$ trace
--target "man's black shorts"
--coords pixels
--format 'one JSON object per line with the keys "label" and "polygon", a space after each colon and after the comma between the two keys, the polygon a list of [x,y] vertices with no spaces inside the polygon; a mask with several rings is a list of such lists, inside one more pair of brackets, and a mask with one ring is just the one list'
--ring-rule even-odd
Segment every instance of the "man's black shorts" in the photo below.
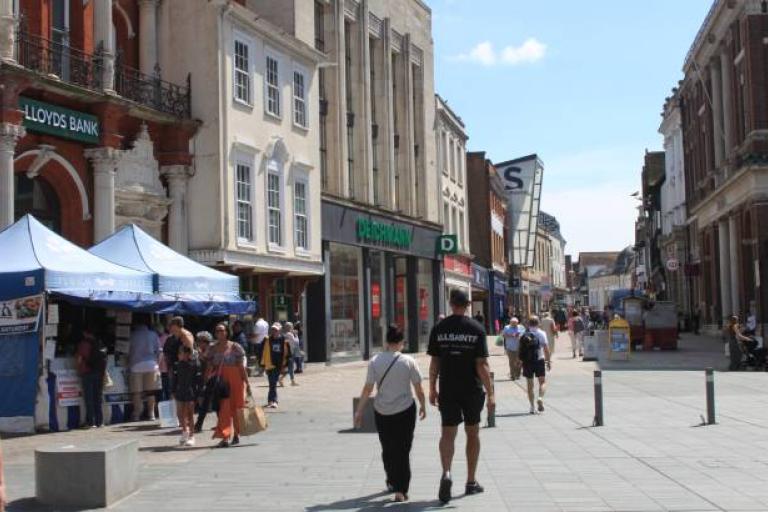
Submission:
{"label": "man's black shorts", "polygon": [[545,361],[543,360],[539,360],[534,363],[523,363],[523,376],[527,379],[532,379],[534,376],[539,377],[544,377],[546,372]]}
{"label": "man's black shorts", "polygon": [[464,421],[466,426],[473,426],[479,424],[481,419],[481,413],[483,409],[485,400],[485,394],[482,390],[477,392],[467,393],[458,395],[441,393],[439,396],[439,410],[441,414],[442,422],[442,426],[457,426]]}

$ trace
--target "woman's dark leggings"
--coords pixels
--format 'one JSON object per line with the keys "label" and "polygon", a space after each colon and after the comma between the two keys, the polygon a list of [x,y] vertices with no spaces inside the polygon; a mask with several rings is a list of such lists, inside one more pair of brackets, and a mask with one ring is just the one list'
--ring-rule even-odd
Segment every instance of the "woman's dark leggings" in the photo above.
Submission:
{"label": "woman's dark leggings", "polygon": [[409,457],[413,441],[416,419],[416,406],[415,401],[407,410],[391,415],[383,415],[375,412],[375,420],[382,449],[382,458],[388,483],[393,487],[395,492],[407,494],[409,489],[411,474]]}

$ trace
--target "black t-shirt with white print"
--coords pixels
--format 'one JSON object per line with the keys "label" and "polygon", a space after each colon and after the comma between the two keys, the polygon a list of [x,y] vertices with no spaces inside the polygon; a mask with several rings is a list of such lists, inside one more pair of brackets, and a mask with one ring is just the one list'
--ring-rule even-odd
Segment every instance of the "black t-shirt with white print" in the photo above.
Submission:
{"label": "black t-shirt with white print", "polygon": [[477,358],[489,357],[485,330],[475,319],[462,315],[452,315],[447,317],[434,326],[430,335],[430,339],[427,354],[440,358],[439,391],[441,395],[464,395],[482,391],[482,383],[477,372]]}

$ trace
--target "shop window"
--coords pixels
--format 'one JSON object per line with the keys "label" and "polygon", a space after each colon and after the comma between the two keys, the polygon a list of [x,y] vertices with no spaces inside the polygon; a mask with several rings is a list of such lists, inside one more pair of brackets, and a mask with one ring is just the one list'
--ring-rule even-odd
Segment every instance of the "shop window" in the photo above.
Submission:
{"label": "shop window", "polygon": [[69,12],[70,0],[53,0],[51,3],[51,31],[52,61],[53,72],[63,80],[69,80],[69,29],[70,25]]}
{"label": "shop window", "polygon": [[417,288],[418,286],[417,295],[418,337],[420,349],[426,348],[429,338],[429,334],[434,323],[434,315],[433,264],[432,260],[420,259],[418,261]]}
{"label": "shop window", "polygon": [[248,43],[240,39],[236,39],[234,43],[234,97],[236,101],[249,105],[251,104],[250,59],[250,47]]}
{"label": "shop window", "polygon": [[378,251],[371,251],[369,256],[370,262],[370,273],[371,285],[370,294],[371,322],[372,320],[371,332],[372,350],[375,352],[383,350],[385,335],[388,323],[387,306],[387,279],[385,259],[385,253]]}
{"label": "shop window", "polygon": [[335,243],[331,243],[329,249],[330,271],[329,279],[330,283],[330,298],[331,320],[329,333],[331,352],[342,355],[360,355],[360,332],[361,324],[360,319],[361,299],[361,252],[359,248]]}
{"label": "shop window", "polygon": [[267,55],[266,60],[265,85],[266,85],[266,112],[279,118],[281,114],[280,103],[279,76],[279,62],[275,57]]}
{"label": "shop window", "polygon": [[54,189],[47,183],[40,179],[30,179],[24,173],[15,175],[15,219],[17,220],[27,214],[32,214],[44,225],[55,232],[61,233],[61,210],[58,197]]}

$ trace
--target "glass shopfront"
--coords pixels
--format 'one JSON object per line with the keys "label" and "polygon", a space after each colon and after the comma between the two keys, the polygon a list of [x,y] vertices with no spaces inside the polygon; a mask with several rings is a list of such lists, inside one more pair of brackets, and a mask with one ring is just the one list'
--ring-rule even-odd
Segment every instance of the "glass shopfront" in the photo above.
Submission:
{"label": "glass shopfront", "polygon": [[385,253],[380,251],[371,251],[369,256],[370,262],[370,307],[371,329],[371,353],[383,351],[388,323],[388,291],[392,288],[387,280],[386,261]]}
{"label": "glass shopfront", "polygon": [[361,355],[361,320],[360,315],[362,299],[361,274],[361,248],[341,244],[331,243],[329,248],[330,288],[330,318],[329,333],[330,349],[335,355],[348,356]]}
{"label": "glass shopfront", "polygon": [[420,349],[425,350],[428,344],[430,331],[434,323],[435,314],[434,305],[435,307],[434,288],[433,264],[432,260],[420,259],[418,261],[417,285],[418,309],[418,323],[419,329],[418,336]]}
{"label": "glass shopfront", "polygon": [[403,332],[406,340],[410,339],[409,338],[407,315],[409,310],[408,303],[408,298],[410,294],[408,292],[407,266],[407,259],[404,257],[397,257],[395,260],[395,291],[394,295],[395,303],[394,307],[395,323]]}

